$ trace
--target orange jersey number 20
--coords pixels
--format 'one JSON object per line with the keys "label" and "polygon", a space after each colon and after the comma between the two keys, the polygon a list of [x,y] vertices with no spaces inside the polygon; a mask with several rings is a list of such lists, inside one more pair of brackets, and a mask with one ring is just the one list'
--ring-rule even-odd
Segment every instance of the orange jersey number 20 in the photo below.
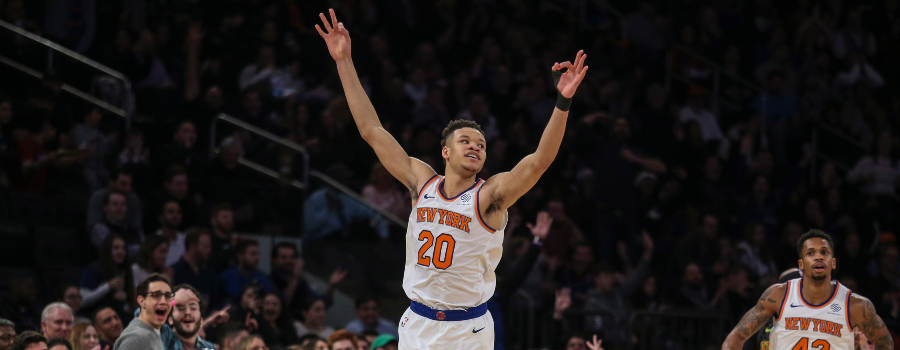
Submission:
{"label": "orange jersey number 20", "polygon": [[[456,241],[450,234],[442,234],[435,238],[431,232],[427,230],[423,230],[418,236],[418,240],[425,242],[418,251],[418,264],[424,266],[433,266],[439,269],[446,269],[451,266],[453,258],[453,253]],[[433,254],[434,258],[427,255],[429,249],[434,246]]]}

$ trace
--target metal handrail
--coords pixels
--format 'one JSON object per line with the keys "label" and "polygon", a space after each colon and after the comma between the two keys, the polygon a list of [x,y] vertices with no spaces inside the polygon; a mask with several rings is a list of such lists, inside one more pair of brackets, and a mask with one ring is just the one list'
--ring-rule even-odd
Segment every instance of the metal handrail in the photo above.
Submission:
{"label": "metal handrail", "polygon": [[371,209],[400,226],[407,227],[407,221],[402,220],[396,216],[374,205],[361,196],[332,178],[320,172],[314,170],[310,170],[309,174],[323,181],[359,202],[362,203]]}
{"label": "metal handrail", "polygon": [[[312,175],[376,212],[380,215],[402,227],[406,227],[407,222],[367,201],[367,200],[349,188],[330,177],[320,172],[309,169],[309,153],[304,147],[294,142],[273,134],[258,127],[245,122],[224,113],[220,113],[211,123],[210,136],[210,149],[214,154],[217,150],[216,141],[217,126],[219,121],[226,122],[233,125],[291,149],[301,154],[304,164],[302,178],[302,183],[295,180],[289,183],[299,189],[304,190],[309,188],[308,176]],[[238,163],[246,166],[251,169],[277,179],[282,179],[281,175],[277,172],[248,160],[241,158]]]}
{"label": "metal handrail", "polygon": [[[74,87],[67,84],[62,84],[61,89],[89,102],[112,113],[125,118],[128,116],[126,111],[110,104]],[[43,79],[44,75],[39,72],[3,56],[0,56],[0,62],[38,79]]]}
{"label": "metal handrail", "polygon": [[124,81],[130,85],[129,79],[123,74],[78,53],[62,46],[56,43],[8,22],[0,20],[0,27],[6,28],[16,33],[57,51],[88,65],[109,75]]}
{"label": "metal handrail", "polygon": [[[4,28],[44,46],[51,50],[54,50],[95,69],[105,74],[120,80],[123,82],[125,92],[129,98],[133,99],[132,86],[128,77],[123,74],[72,50],[6,21],[0,20],[0,27]],[[121,116],[125,119],[125,125],[126,129],[130,129],[131,123],[131,115],[133,112],[133,104],[128,105],[128,110],[117,107],[113,107],[109,104],[69,85],[63,84],[62,88],[66,91],[95,105]],[[35,71],[8,58],[0,56],[4,59],[2,62],[37,78],[43,78],[43,75]],[[49,51],[52,63],[52,51]]]}

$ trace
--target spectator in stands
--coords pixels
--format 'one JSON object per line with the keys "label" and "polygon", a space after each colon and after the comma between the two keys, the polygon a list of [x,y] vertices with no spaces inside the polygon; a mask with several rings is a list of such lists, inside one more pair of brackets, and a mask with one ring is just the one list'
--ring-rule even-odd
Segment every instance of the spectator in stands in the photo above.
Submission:
{"label": "spectator in stands", "polygon": [[219,273],[236,265],[236,258],[234,255],[234,247],[238,241],[238,237],[234,230],[234,215],[231,206],[226,203],[214,206],[210,212],[210,226],[212,251],[210,261],[210,265],[214,272]]}
{"label": "spectator in stands", "polygon": [[741,268],[734,268],[727,272],[725,276],[720,282],[719,289],[710,304],[721,310],[725,310],[731,317],[740,317],[746,312],[747,308],[752,308],[756,303],[756,298],[753,290],[753,286],[749,281],[747,277],[747,271]]}
{"label": "spectator in stands", "polygon": [[[173,282],[178,285],[187,284],[196,288],[198,292],[198,296],[205,306],[210,307],[218,307],[221,303],[220,292],[218,288],[220,284],[218,275],[212,271],[208,264],[211,251],[210,235],[207,230],[200,228],[195,228],[188,231],[184,240],[185,248],[185,252],[182,258],[175,264],[172,267],[174,275]],[[207,309],[203,309],[202,312],[207,312]]]}
{"label": "spectator in stands", "polygon": [[[357,350],[358,348],[357,337],[351,332],[347,330],[340,330],[335,332],[330,336],[328,338],[328,348],[331,350]],[[385,346],[382,344],[378,347],[376,347],[377,343],[373,343],[372,348],[373,350],[377,349],[381,349],[380,346]]]}
{"label": "spectator in stands", "polygon": [[88,149],[92,150],[91,155],[83,161],[82,166],[86,182],[92,191],[97,191],[110,180],[110,174],[104,162],[108,155],[112,153],[113,149],[118,142],[118,137],[108,137],[100,130],[99,125],[103,117],[99,107],[93,107],[88,109],[84,116],[83,123],[75,125],[72,131],[72,140],[78,149]]}
{"label": "spectator in stands", "polygon": [[847,60],[848,66],[846,71],[839,72],[836,77],[836,82],[838,87],[847,88],[853,87],[859,84],[872,88],[877,88],[884,85],[885,81],[881,73],[876,70],[866,59],[864,55],[860,53],[851,53]]}
{"label": "spectator in stands", "polygon": [[28,130],[29,135],[20,140],[16,149],[18,159],[19,163],[20,177],[21,178],[19,188],[29,192],[34,192],[41,193],[44,189],[48,170],[50,166],[56,165],[57,153],[48,149],[49,144],[56,139],[56,128],[48,121],[39,122],[34,120]]}
{"label": "spectator in stands", "polygon": [[498,128],[497,119],[490,111],[490,106],[484,95],[480,93],[474,93],[469,96],[467,108],[459,113],[455,119],[473,120],[481,126],[485,133],[486,142],[490,142],[500,135]]}
{"label": "spectator in stands", "polygon": [[224,272],[221,277],[222,283],[222,289],[227,297],[231,300],[239,300],[245,287],[254,285],[260,288],[266,293],[276,292],[274,286],[265,274],[258,269],[260,251],[258,242],[251,239],[239,241],[235,249],[238,261],[238,266]]}
{"label": "spectator in stands", "polygon": [[[297,245],[287,242],[280,242],[273,247],[272,258],[272,272],[269,276],[275,287],[285,298],[285,303],[289,305],[286,309],[297,319],[307,309],[306,298],[318,296],[303,276],[304,260],[298,258]],[[329,279],[329,283],[324,295],[327,305],[332,300],[335,285],[341,281],[348,272],[339,268],[334,271]]]}
{"label": "spectator in stands", "polygon": [[874,154],[861,158],[854,167],[848,174],[848,181],[852,183],[856,183],[861,185],[860,191],[866,194],[884,196],[892,196],[897,194],[898,182],[900,182],[900,151],[894,150],[893,139],[891,133],[886,130],[880,133],[874,146]]}
{"label": "spectator in stands", "polygon": [[107,191],[103,198],[103,208],[104,212],[101,220],[94,224],[91,234],[91,240],[95,247],[99,248],[107,237],[113,234],[121,237],[126,240],[126,246],[129,252],[134,256],[144,238],[140,228],[131,226],[131,224],[127,219],[127,214],[128,210],[127,201],[128,195],[124,192],[115,189]]}
{"label": "spectator in stands", "polygon": [[234,321],[230,321],[218,327],[219,339],[218,344],[220,350],[235,350],[238,343],[244,338],[250,335],[250,334],[240,322]]}
{"label": "spectator in stands", "polygon": [[66,303],[73,311],[76,318],[75,323],[90,323],[89,319],[80,314],[84,312],[81,308],[82,297],[78,286],[73,284],[69,285],[63,285],[58,289],[56,301]]}
{"label": "spectator in stands", "polygon": [[377,207],[402,219],[408,217],[410,212],[409,199],[403,195],[396,185],[395,181],[380,162],[376,162],[372,167],[370,174],[370,183],[362,189],[362,194],[365,199]]}
{"label": "spectator in stands", "polygon": [[118,157],[118,167],[125,169],[134,169],[145,170],[151,166],[149,148],[146,147],[143,133],[140,129],[132,128],[126,136],[124,146]]}
{"label": "spectator in stands", "polygon": [[16,326],[16,331],[20,334],[27,330],[38,329],[39,325],[40,309],[36,303],[38,294],[34,279],[31,275],[20,275],[6,281],[6,285],[8,293],[4,295],[0,293],[0,316],[13,322]]}
{"label": "spectator in stands", "polygon": [[675,301],[675,305],[680,306],[707,310],[712,308],[711,302],[711,298],[705,286],[703,278],[703,273],[699,265],[695,263],[690,263],[685,266],[682,278],[682,284]]}
{"label": "spectator in stands", "polygon": [[124,221],[124,226],[135,229],[141,230],[142,226],[142,208],[141,201],[137,194],[133,192],[133,177],[131,172],[123,169],[115,170],[111,175],[108,188],[95,191],[91,196],[88,206],[87,220],[86,221],[88,230],[92,230],[96,224],[103,221],[106,204],[105,200],[108,193],[113,190],[120,191],[126,195],[126,211]]}
{"label": "spectator in stands", "polygon": [[139,315],[132,320],[116,341],[113,349],[118,350],[145,349],[158,350],[163,350],[164,346],[162,342],[160,330],[167,320],[173,305],[174,293],[171,292],[171,283],[168,277],[154,273],[141,280],[136,288],[137,301],[140,307]]}
{"label": "spectator in stands", "polygon": [[[378,214],[354,199],[328,186],[325,186],[309,195],[304,208],[304,222],[305,240],[309,241],[339,234],[343,237],[350,237],[353,222],[364,220],[377,225],[375,229],[379,237],[388,238],[388,232],[386,223]],[[329,167],[325,172],[329,177],[345,185],[353,175],[350,169],[342,163],[338,163]]]}
{"label": "spectator in stands", "polygon": [[260,336],[256,335],[249,335],[241,340],[236,346],[236,350],[252,350],[267,349],[266,343],[264,341]]}
{"label": "spectator in stands", "polygon": [[131,267],[133,278],[135,282],[134,287],[137,287],[140,281],[155,273],[163,273],[167,275],[172,275],[172,270],[166,264],[169,247],[169,240],[162,236],[157,235],[147,237],[146,241],[142,244],[137,258],[135,262]]}
{"label": "spectator in stands", "polygon": [[296,330],[296,334],[301,337],[308,334],[314,334],[322,338],[328,338],[331,334],[335,332],[335,329],[325,324],[325,319],[327,307],[325,298],[312,296],[304,300],[301,322],[295,322],[294,326]]}
{"label": "spectator in stands", "polygon": [[572,291],[573,299],[579,303],[583,302],[589,289],[595,284],[589,269],[594,261],[594,256],[590,244],[584,241],[580,241],[572,244],[569,249],[568,260],[553,271],[553,278],[557,285],[563,287],[569,287]]}
{"label": "spectator in stands", "polygon": [[69,339],[73,350],[96,350],[100,349],[100,337],[93,325],[89,323],[77,323],[73,328],[71,338]]}
{"label": "spectator in stands", "polygon": [[[214,345],[208,341],[202,339],[199,334],[205,325],[202,316],[202,311],[205,305],[201,299],[198,291],[189,285],[177,285],[174,289],[175,296],[173,302],[174,306],[171,313],[172,329],[161,334],[164,347],[171,350],[186,349],[215,349]],[[170,331],[174,329],[174,334]]]}
{"label": "spectator in stands", "polygon": [[760,223],[752,223],[746,226],[745,231],[744,239],[734,247],[737,249],[739,263],[748,270],[755,279],[768,275],[774,275],[778,273],[773,255],[766,240],[766,235],[765,226]]}
{"label": "spectator in stands", "polygon": [[679,119],[681,123],[686,123],[690,121],[694,121],[698,122],[701,128],[703,140],[706,142],[723,140],[723,134],[718,122],[718,118],[707,108],[706,103],[708,93],[704,88],[695,85],[690,87],[687,94],[687,100],[684,107],[679,111]]}
{"label": "spectator in stands", "polygon": [[258,84],[262,84],[268,86],[269,80],[272,76],[278,74],[278,69],[276,65],[276,53],[272,46],[263,46],[258,49],[255,63],[246,66],[242,71],[239,78],[238,85],[239,89],[243,91],[250,87]]}
{"label": "spectator in stands", "polygon": [[853,54],[860,54],[865,57],[869,57],[875,55],[877,51],[877,45],[875,36],[863,27],[863,22],[861,9],[850,11],[847,15],[846,27],[835,33],[834,38],[833,48],[835,56],[841,59],[845,58]]}
{"label": "spectator in stands", "polygon": [[281,299],[276,293],[270,293],[263,296],[261,312],[262,318],[260,326],[260,334],[269,346],[276,348],[282,348],[297,343],[297,333],[294,327],[294,321],[286,311],[285,313]]}
{"label": "spectator in stands", "polygon": [[[91,264],[83,271],[79,284],[80,292],[82,296],[81,306],[88,310],[96,310],[97,305],[113,306],[115,311],[124,314],[128,314],[134,284],[132,270],[128,264],[128,254],[125,240],[117,234],[113,234],[106,237],[101,245],[98,261]],[[98,323],[98,329],[103,329]]]}
{"label": "spectator in stands", "polygon": [[169,243],[169,249],[165,263],[165,266],[172,266],[181,259],[185,252],[185,233],[179,230],[181,224],[182,218],[180,206],[176,200],[167,200],[162,207],[159,216],[160,228],[155,234],[161,236],[167,239]]}
{"label": "spectator in stands", "polygon": [[[153,153],[152,164],[159,169],[163,169],[167,171],[172,165],[177,165],[185,169],[191,170],[191,175],[197,169],[207,157],[196,145],[197,137],[197,131],[196,126],[193,121],[187,120],[183,120],[177,124],[173,134],[173,138],[172,142],[160,148]],[[165,177],[167,184],[171,178],[168,174]]]}
{"label": "spectator in stands", "polygon": [[74,314],[69,306],[61,302],[54,302],[47,305],[42,312],[41,323],[42,332],[45,337],[52,338],[58,337],[68,339],[71,335],[72,327],[75,321]]}
{"label": "spectator in stands", "polygon": [[12,321],[5,319],[0,318],[0,350],[9,350],[16,336],[15,325]]}
{"label": "spectator in stands", "polygon": [[720,249],[718,239],[718,219],[715,215],[707,214],[702,217],[699,229],[681,238],[676,245],[676,262],[683,266],[691,262],[695,262],[703,266],[711,266],[719,257]]}
{"label": "spectator in stands", "polygon": [[31,331],[26,331],[16,337],[12,345],[11,350],[47,350],[48,348],[46,343],[47,341],[46,337],[37,332]]}
{"label": "spectator in stands", "polygon": [[356,319],[348,323],[344,328],[348,331],[354,333],[360,333],[369,330],[373,330],[381,334],[386,334],[398,335],[397,327],[395,323],[379,317],[379,304],[376,298],[368,296],[362,296],[357,298],[355,305],[356,312]]}
{"label": "spectator in stands", "polygon": [[[243,154],[243,145],[235,138],[230,137],[223,140],[220,144],[218,157],[211,161],[202,174],[203,182],[202,191],[204,199],[212,203],[221,203],[228,202],[234,207],[237,214],[251,212],[246,210],[248,203],[258,191],[253,187],[254,175],[252,171],[245,167],[237,165]],[[234,221],[242,222],[251,220],[248,214],[238,218]]]}
{"label": "spectator in stands", "polygon": [[47,343],[48,350],[73,350],[71,344],[68,339],[62,338],[50,338]]}
{"label": "spectator in stands", "polygon": [[94,325],[100,336],[100,347],[105,350],[107,346],[112,347],[121,334],[124,329],[122,321],[118,313],[113,308],[105,307],[96,312],[94,318]]}
{"label": "spectator in stands", "polygon": [[158,213],[152,212],[163,208],[163,204],[168,201],[173,200],[177,201],[182,215],[181,227],[191,227],[199,223],[199,203],[198,198],[189,191],[189,179],[188,174],[184,167],[180,166],[171,166],[166,172],[164,183],[164,194],[160,197],[147,208],[151,210],[151,212],[145,213],[145,217],[155,217]]}

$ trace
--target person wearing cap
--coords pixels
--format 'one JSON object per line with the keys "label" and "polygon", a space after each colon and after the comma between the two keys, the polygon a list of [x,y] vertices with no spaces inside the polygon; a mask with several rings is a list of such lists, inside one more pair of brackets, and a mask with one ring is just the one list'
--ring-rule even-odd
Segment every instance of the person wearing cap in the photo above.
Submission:
{"label": "person wearing cap", "polygon": [[383,334],[378,337],[374,341],[371,346],[371,350],[398,350],[398,342],[397,338],[390,334]]}
{"label": "person wearing cap", "polygon": [[[305,240],[319,239],[339,233],[345,237],[350,235],[351,223],[355,221],[368,221],[374,224],[374,229],[380,238],[388,238],[387,224],[378,213],[354,199],[330,186],[325,186],[310,195],[304,207],[304,222]],[[345,164],[339,163],[329,167],[325,174],[343,185],[347,184],[354,174]]]}

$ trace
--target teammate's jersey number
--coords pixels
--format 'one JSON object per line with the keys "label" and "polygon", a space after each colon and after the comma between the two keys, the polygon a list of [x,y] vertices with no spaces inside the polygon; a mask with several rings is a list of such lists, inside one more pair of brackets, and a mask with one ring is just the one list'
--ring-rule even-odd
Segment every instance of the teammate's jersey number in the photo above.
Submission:
{"label": "teammate's jersey number", "polygon": [[[418,251],[418,264],[425,266],[433,266],[439,269],[446,269],[451,266],[453,258],[453,254],[455,246],[455,240],[450,234],[441,234],[435,238],[431,231],[424,230],[418,235],[418,240],[425,242]],[[427,256],[428,250],[434,245],[433,257]]]}
{"label": "teammate's jersey number", "polygon": [[[830,345],[827,341],[822,339],[818,339],[813,341],[811,345],[813,347],[810,349],[823,350],[830,350]],[[805,350],[809,349],[809,339],[804,337],[799,340],[798,343],[790,350]]]}

